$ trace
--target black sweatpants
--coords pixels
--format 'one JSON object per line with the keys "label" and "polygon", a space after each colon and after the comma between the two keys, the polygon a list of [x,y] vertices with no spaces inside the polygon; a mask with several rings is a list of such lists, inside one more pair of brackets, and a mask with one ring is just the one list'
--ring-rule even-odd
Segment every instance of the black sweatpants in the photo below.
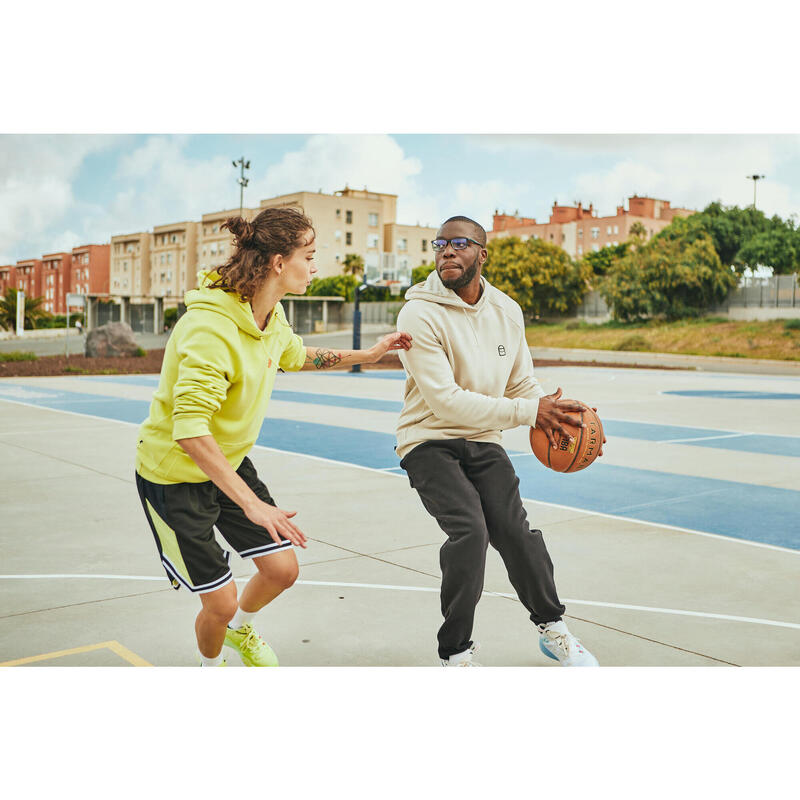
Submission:
{"label": "black sweatpants", "polygon": [[456,439],[426,442],[416,447],[404,457],[400,464],[428,510],[448,537],[440,550],[440,564],[442,573],[441,606],[444,622],[438,633],[439,655],[443,659],[466,650],[471,644],[475,608],[483,590],[486,552],[489,543],[500,553],[512,584],[535,625],[559,620],[565,610],[558,597],[553,576],[553,566],[540,531],[530,529],[519,492],[519,480],[504,449],[498,444]]}

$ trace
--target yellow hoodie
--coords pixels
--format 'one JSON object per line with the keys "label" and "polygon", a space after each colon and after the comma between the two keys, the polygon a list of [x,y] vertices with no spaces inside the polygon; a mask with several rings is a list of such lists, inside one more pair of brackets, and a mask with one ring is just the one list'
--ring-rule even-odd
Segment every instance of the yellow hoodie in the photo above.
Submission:
{"label": "yellow hoodie", "polygon": [[[264,332],[256,325],[250,305],[234,294],[204,287],[186,293],[187,312],[178,321],[167,343],[158,387],[153,397],[148,418],[139,429],[136,470],[145,479],[158,484],[196,483],[210,480],[177,443],[177,439],[213,435],[233,469],[237,469],[257,439],[262,425],[278,368],[288,371],[301,370],[306,354],[302,339],[292,332],[281,305],[277,303]],[[207,278],[208,283],[218,276],[211,272]]]}

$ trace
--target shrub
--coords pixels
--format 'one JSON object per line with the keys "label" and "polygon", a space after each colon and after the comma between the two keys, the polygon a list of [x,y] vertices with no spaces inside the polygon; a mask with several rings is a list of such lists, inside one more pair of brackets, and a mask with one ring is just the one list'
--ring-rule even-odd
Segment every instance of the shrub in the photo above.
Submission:
{"label": "shrub", "polygon": [[0,361],[11,362],[33,361],[37,360],[37,356],[33,352],[21,351],[12,351],[5,353],[0,353]]}
{"label": "shrub", "polygon": [[617,351],[635,351],[650,350],[651,348],[650,343],[641,335],[635,334],[626,337],[613,349]]}
{"label": "shrub", "polygon": [[784,329],[788,331],[796,330],[800,330],[800,318],[793,319],[788,319],[784,321]]}

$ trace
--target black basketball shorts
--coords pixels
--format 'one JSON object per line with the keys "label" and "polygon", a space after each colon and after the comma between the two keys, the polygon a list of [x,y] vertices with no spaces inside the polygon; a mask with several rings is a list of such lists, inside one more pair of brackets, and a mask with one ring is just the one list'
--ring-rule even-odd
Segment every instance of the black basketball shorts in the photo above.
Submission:
{"label": "black basketball shorts", "polygon": [[[220,588],[233,579],[229,564],[230,552],[223,550],[214,536],[214,525],[241,558],[250,558],[291,548],[292,544],[287,538],[276,544],[266,529],[251,522],[240,507],[229,498],[211,481],[199,483],[158,484],[148,481],[136,473],[136,482],[140,498],[167,576],[176,590],[183,585],[193,592],[206,593]],[[259,478],[251,461],[246,457],[236,472],[260,499],[271,505],[276,505],[266,486]]]}

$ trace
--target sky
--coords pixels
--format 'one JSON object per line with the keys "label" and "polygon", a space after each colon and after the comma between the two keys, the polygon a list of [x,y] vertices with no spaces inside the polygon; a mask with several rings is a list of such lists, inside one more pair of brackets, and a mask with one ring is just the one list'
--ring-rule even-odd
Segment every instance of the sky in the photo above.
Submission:
{"label": "sky", "polygon": [[786,218],[800,213],[800,136],[751,134],[654,135],[650,134],[346,134],[70,134],[45,133],[0,135],[0,265],[86,244],[108,242],[112,235],[148,230],[157,225],[200,218],[201,214],[239,207],[238,169],[232,162],[242,156],[250,162],[244,203],[256,207],[263,198],[301,190],[331,192],[348,186],[398,194],[398,223],[436,226],[449,216],[464,213],[490,228],[495,210],[547,221],[553,202],[593,204],[599,215],[611,215],[632,194],[651,196],[698,210],[714,200],[739,207],[753,202],[753,183],[746,175],[764,174],[757,187],[757,205],[763,211]]}

